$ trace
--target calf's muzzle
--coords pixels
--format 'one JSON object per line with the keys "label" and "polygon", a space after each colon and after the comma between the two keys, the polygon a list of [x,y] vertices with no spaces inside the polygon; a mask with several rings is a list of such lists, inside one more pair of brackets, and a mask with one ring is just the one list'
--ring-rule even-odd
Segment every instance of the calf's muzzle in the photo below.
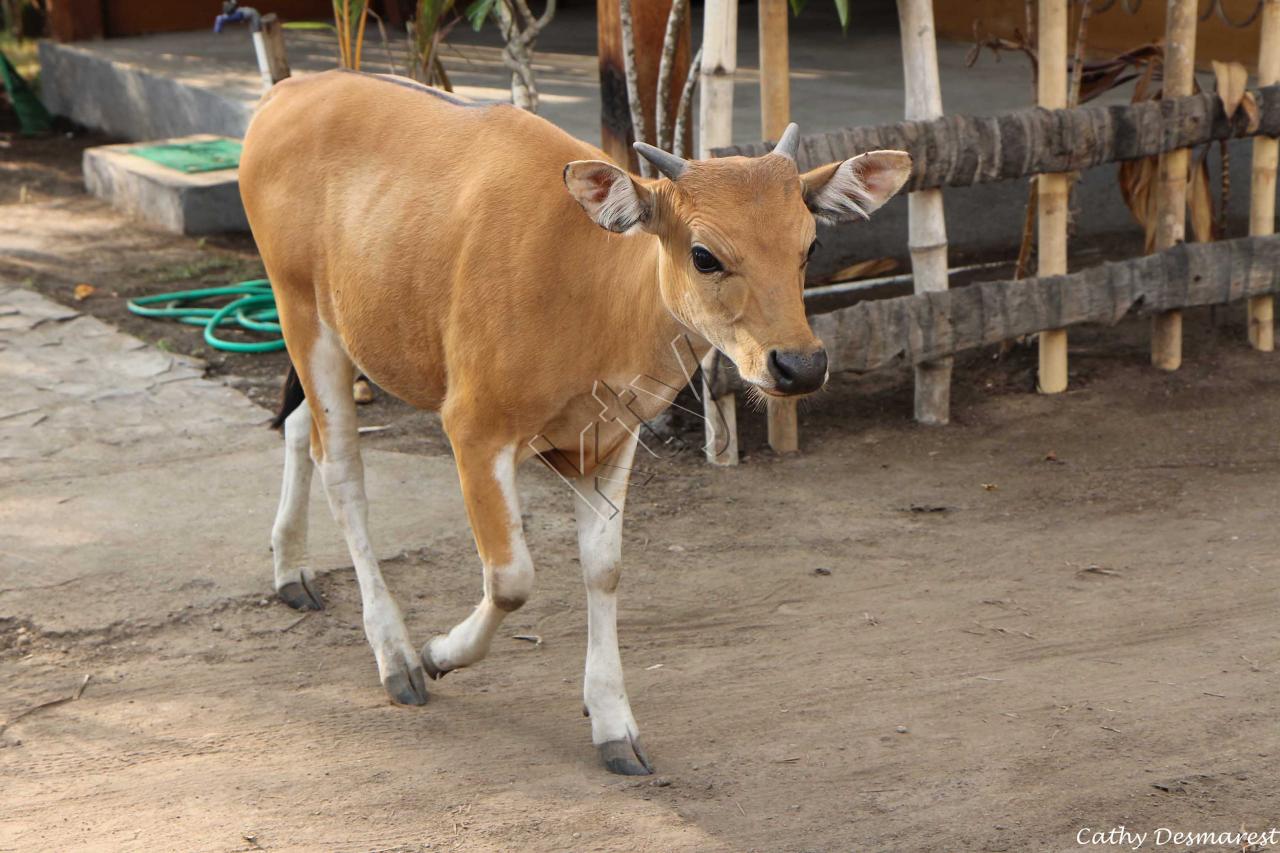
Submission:
{"label": "calf's muzzle", "polygon": [[775,383],[775,390],[779,393],[787,395],[795,395],[813,392],[821,388],[827,378],[828,358],[825,349],[820,348],[815,351],[807,353],[774,349],[770,352],[767,361],[768,370]]}

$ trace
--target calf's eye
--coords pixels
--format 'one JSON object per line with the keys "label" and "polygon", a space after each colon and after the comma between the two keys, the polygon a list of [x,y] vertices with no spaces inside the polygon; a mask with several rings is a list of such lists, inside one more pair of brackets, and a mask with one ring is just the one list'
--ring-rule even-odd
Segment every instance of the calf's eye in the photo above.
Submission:
{"label": "calf's eye", "polygon": [[719,260],[708,250],[702,246],[694,246],[691,253],[691,257],[694,268],[701,273],[708,274],[723,270],[723,267]]}

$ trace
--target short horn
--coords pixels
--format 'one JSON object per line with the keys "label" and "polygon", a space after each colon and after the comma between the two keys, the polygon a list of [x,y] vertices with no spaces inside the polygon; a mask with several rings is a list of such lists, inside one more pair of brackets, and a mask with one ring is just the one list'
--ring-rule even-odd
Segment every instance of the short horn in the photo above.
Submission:
{"label": "short horn", "polygon": [[653,165],[662,174],[672,180],[678,179],[684,172],[688,165],[687,161],[680,157],[642,142],[634,142],[634,148],[638,154]]}
{"label": "short horn", "polygon": [[771,153],[781,155],[789,158],[795,160],[797,156],[799,133],[797,124],[793,122],[788,125]]}

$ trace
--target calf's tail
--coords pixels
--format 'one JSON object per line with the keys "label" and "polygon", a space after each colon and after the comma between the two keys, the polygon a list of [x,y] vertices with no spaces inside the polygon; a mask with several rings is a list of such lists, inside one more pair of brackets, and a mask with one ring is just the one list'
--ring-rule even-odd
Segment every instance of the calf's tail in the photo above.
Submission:
{"label": "calf's tail", "polygon": [[292,412],[305,401],[305,391],[299,378],[295,368],[291,362],[282,387],[280,404],[277,412],[270,423],[271,428],[279,430],[283,427],[285,421]]}

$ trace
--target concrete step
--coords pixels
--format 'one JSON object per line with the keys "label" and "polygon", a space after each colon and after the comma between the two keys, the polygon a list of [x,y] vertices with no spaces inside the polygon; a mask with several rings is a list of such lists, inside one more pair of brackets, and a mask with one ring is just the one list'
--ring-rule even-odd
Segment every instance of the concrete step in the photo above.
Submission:
{"label": "concrete step", "polygon": [[[132,153],[141,146],[131,143],[94,147],[84,151],[83,167],[86,189],[92,194],[107,201],[118,209],[159,228],[176,233],[196,235],[249,230],[239,193],[237,168],[195,173],[185,173],[159,164]],[[147,146],[170,143],[188,143],[219,138],[208,134],[197,135],[147,142]]]}

